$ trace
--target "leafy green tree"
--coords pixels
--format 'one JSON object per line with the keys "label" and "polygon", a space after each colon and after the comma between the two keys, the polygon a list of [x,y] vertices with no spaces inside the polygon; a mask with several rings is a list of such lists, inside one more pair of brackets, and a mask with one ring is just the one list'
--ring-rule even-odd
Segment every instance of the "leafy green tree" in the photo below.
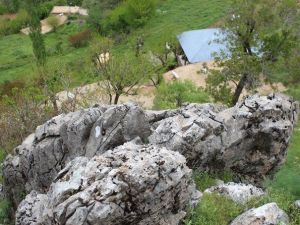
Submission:
{"label": "leafy green tree", "polygon": [[151,64],[141,57],[138,58],[128,55],[125,57],[115,56],[111,56],[108,61],[96,64],[96,68],[97,74],[100,78],[99,84],[103,87],[109,97],[110,103],[117,104],[121,95],[135,95],[138,88],[144,82],[149,79],[149,77],[152,71],[152,67]]}
{"label": "leafy green tree", "polygon": [[174,81],[170,83],[165,83],[161,84],[157,90],[157,94],[154,101],[154,108],[157,109],[166,109],[182,107],[183,103],[189,102],[192,103],[203,103],[211,101],[209,96],[205,91],[200,88],[196,87],[191,81]]}
{"label": "leafy green tree", "polygon": [[178,61],[178,57],[180,53],[180,46],[175,34],[173,32],[165,31],[157,42],[150,47],[150,50],[152,54],[158,63],[157,74],[156,72],[155,77],[152,78],[152,82],[153,82],[155,86],[160,84],[163,79],[162,74],[165,72],[175,68],[175,67],[179,66]]}
{"label": "leafy green tree", "polygon": [[26,9],[30,17],[29,21],[30,33],[29,35],[32,42],[33,50],[33,52],[35,56],[37,65],[39,68],[43,68],[45,66],[46,62],[46,50],[44,41],[43,37],[41,33],[41,26],[39,16],[38,8],[40,1],[41,0],[26,0]]}
{"label": "leafy green tree", "polygon": [[[219,101],[225,92],[228,96],[225,99],[231,98],[229,104],[235,104],[239,99],[241,94],[245,88],[250,90],[259,85],[262,80],[268,80],[284,60],[289,58],[291,51],[295,46],[296,40],[295,26],[294,22],[299,15],[299,8],[296,1],[288,0],[275,1],[263,0],[233,0],[232,10],[226,20],[223,31],[226,38],[217,41],[226,43],[229,53],[222,52],[221,54],[217,55],[215,59],[218,65],[221,69],[213,71],[208,79],[208,89],[213,96]],[[232,85],[236,86],[232,92]],[[212,76],[217,76],[220,78],[212,78]]]}

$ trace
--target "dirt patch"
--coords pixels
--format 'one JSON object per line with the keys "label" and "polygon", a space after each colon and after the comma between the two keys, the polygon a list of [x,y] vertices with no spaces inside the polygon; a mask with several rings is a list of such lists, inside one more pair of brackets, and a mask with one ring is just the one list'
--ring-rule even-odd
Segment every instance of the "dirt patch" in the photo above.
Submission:
{"label": "dirt patch", "polygon": [[[53,29],[53,27],[47,23],[47,18],[41,21],[41,32],[42,34],[46,34],[52,31]],[[67,20],[67,16],[61,15],[63,16],[58,15],[54,15],[58,18],[59,24],[58,26],[60,26],[64,24]],[[28,26],[27,28],[21,29],[21,33],[26,34],[24,35],[29,35],[30,31],[30,29]]]}
{"label": "dirt patch", "polygon": [[[109,100],[103,89],[99,83],[91,84],[76,88],[69,91],[70,92],[65,91],[58,93],[57,97],[58,97],[61,106],[65,102],[72,101],[75,99],[80,103],[78,107],[88,107],[97,104],[108,104]],[[198,87],[206,88],[207,69],[203,68],[203,63],[199,63],[195,64],[191,64],[186,66],[179,67],[175,69],[164,74],[163,76],[166,82],[171,82],[176,76],[178,80],[182,81],[187,80],[191,81]],[[121,96],[118,103],[125,103],[129,101],[133,101],[138,103],[141,106],[146,109],[152,109],[154,101],[156,89],[153,85],[142,85],[137,91],[135,95]],[[266,84],[253,91],[263,95],[267,95],[275,91],[282,92],[287,89],[280,83],[270,85]],[[213,61],[209,62],[206,62],[207,68],[212,69],[217,69]],[[241,97],[251,94],[246,91],[244,91]],[[235,88],[234,84],[232,82],[232,87]]]}
{"label": "dirt patch", "polygon": [[10,14],[6,14],[0,15],[0,19],[3,19],[12,20],[16,19],[16,14],[12,13]]}

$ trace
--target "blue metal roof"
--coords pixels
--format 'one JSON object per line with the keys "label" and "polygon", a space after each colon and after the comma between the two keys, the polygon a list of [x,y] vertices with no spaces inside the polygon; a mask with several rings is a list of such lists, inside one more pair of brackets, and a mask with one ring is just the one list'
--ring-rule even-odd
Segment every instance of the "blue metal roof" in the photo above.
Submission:
{"label": "blue metal roof", "polygon": [[224,38],[224,34],[222,33],[220,29],[204,29],[200,30],[196,30],[184,32],[177,37],[190,63],[195,63],[200,62],[209,61],[214,59],[212,55],[214,53],[220,53],[222,49],[226,52],[228,52],[225,44],[217,43],[215,41],[216,39],[220,39]]}

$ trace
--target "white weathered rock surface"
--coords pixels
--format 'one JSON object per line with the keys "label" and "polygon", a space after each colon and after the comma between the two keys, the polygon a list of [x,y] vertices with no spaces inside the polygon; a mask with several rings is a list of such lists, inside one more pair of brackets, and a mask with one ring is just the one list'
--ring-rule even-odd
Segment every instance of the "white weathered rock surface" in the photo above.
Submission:
{"label": "white weathered rock surface", "polygon": [[150,145],[137,145],[131,142],[112,150],[108,151],[101,155],[90,159],[86,157],[78,157],[69,163],[56,177],[47,194],[39,194],[33,192],[20,204],[17,212],[16,225],[36,225],[40,224],[47,225],[55,224],[60,225],[85,225],[89,224],[96,225],[122,225],[126,224],[145,225],[177,225],[185,215],[188,207],[194,205],[201,198],[201,193],[196,190],[192,178],[192,172],[186,165],[186,161],[183,156],[176,152]]}
{"label": "white weathered rock surface", "polygon": [[54,185],[54,178],[65,168],[66,164],[78,157],[92,158],[96,155],[105,154],[107,150],[115,148],[138,137],[141,145],[150,143],[160,149],[166,148],[170,150],[177,151],[186,157],[188,166],[202,170],[216,170],[231,169],[242,182],[259,183],[267,176],[271,175],[278,170],[285,160],[288,145],[293,127],[297,119],[298,109],[298,104],[285,96],[278,94],[265,97],[256,95],[248,98],[234,107],[227,109],[223,106],[208,104],[201,105],[197,104],[190,104],[178,110],[152,111],[145,111],[133,103],[115,106],[96,107],[58,116],[37,128],[35,133],[31,135],[19,146],[15,150],[15,154],[8,156],[4,163],[3,171],[5,182],[5,194],[12,199],[16,209],[23,196],[34,190],[42,194],[49,193],[49,187]]}
{"label": "white weathered rock surface", "polygon": [[151,143],[166,147],[172,150],[179,151],[186,157],[189,167],[201,170],[217,170],[230,169],[239,176],[240,180],[244,182],[259,183],[267,176],[272,174],[278,170],[285,160],[287,148],[293,128],[297,119],[299,108],[298,103],[281,94],[276,94],[263,97],[256,95],[249,97],[234,107],[225,110],[214,105],[208,104],[201,105],[193,104],[188,105],[179,110],[177,114],[170,116],[155,123],[155,130],[149,139]]}
{"label": "white weathered rock surface", "polygon": [[252,209],[244,213],[236,218],[230,225],[288,225],[289,221],[288,215],[282,210],[278,207],[276,203],[269,203],[258,208]]}
{"label": "white weathered rock surface", "polygon": [[82,110],[72,113],[60,115],[50,120],[37,128],[35,133],[31,135],[19,146],[15,150],[14,156],[8,156],[4,164],[4,176],[6,180],[6,191],[10,196],[17,207],[21,199],[21,193],[28,193],[34,190],[44,193],[48,191],[48,189],[57,173],[71,160],[79,156],[86,156],[91,157],[95,155],[97,151],[101,152],[118,146],[137,137],[144,139],[150,134],[150,127],[146,120],[144,112],[136,105],[131,103],[118,106],[98,107]]}
{"label": "white weathered rock surface", "polygon": [[296,208],[300,209],[300,200],[296,200],[298,201],[294,201],[296,202],[294,204]]}
{"label": "white weathered rock surface", "polygon": [[250,184],[235,183],[229,182],[231,183],[222,184],[215,186],[214,186],[204,191],[206,193],[216,193],[227,197],[231,199],[235,202],[240,204],[244,204],[246,203],[253,198],[261,197],[265,194],[263,190],[254,186]]}

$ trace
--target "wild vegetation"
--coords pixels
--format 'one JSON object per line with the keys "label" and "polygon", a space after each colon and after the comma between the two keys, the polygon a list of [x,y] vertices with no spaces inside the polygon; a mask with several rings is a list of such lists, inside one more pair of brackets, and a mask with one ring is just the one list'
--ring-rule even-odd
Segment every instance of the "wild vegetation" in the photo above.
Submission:
{"label": "wild vegetation", "polygon": [[[274,3],[268,0],[191,0],[187,1],[169,0],[106,0],[102,1],[92,0],[25,0],[0,0],[0,160],[2,161],[7,154],[41,123],[65,110],[58,107],[56,93],[71,87],[97,82],[101,85],[110,102],[117,104],[121,95],[136,95],[139,86],[150,83],[156,87],[154,109],[178,108],[186,102],[197,102],[201,103],[215,101],[230,105],[236,103],[244,89],[251,90],[262,83],[281,82],[289,88],[286,93],[300,100],[299,9],[296,1],[284,0]],[[247,208],[260,205],[264,202],[276,201],[290,215],[292,225],[300,224],[300,212],[292,206],[293,201],[300,198],[299,188],[300,184],[300,154],[299,147],[300,133],[297,127],[289,152],[287,162],[271,181],[266,182],[268,196],[243,206],[238,205],[223,197],[214,195],[205,195],[202,204],[190,213],[184,224],[201,225],[227,224]],[[175,81],[168,83],[163,82],[162,74],[178,66],[177,56],[183,53],[176,39],[176,35],[183,31],[210,27],[222,19],[227,37],[225,41],[228,45],[229,52],[216,55],[216,61],[221,70],[211,70],[207,81],[208,86],[205,90],[197,87],[193,83]],[[58,28],[57,18],[51,16],[46,20],[55,29],[47,35],[41,35],[40,20],[48,17],[53,5],[75,5],[89,9],[89,16],[68,15],[68,23]],[[215,177],[229,182],[232,178],[229,173],[224,174],[196,174],[195,179],[201,191],[215,182]],[[0,201],[0,222],[9,224],[10,201]],[[27,36],[19,33],[20,29],[29,26],[32,32]],[[102,53],[109,53],[109,61],[102,57]],[[14,14],[9,18],[5,16]],[[285,189],[283,197],[282,189]]]}

